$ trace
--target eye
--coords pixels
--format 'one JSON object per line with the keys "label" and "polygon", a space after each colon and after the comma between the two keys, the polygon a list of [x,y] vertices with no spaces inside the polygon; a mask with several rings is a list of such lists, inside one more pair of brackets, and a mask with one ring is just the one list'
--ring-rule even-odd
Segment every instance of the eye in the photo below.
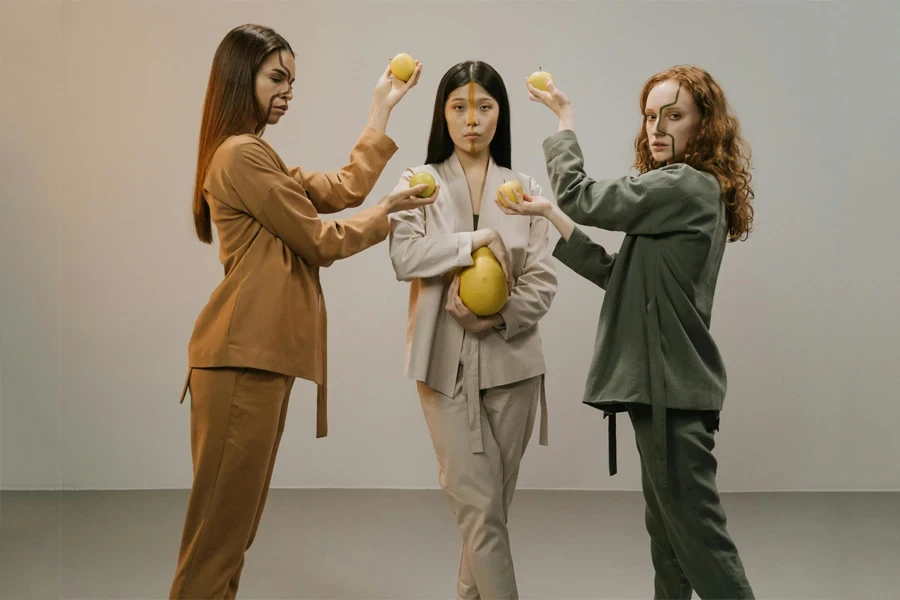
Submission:
{"label": "eye", "polygon": [[670,117],[671,118],[674,120],[680,119],[681,115],[676,113],[675,114],[671,114]]}
{"label": "eye", "polygon": [[649,114],[645,116],[648,121],[651,121],[655,119],[655,115],[652,115]]}
{"label": "eye", "polygon": [[270,78],[273,82],[278,83],[280,84],[282,81],[282,79],[273,77],[271,78]]}

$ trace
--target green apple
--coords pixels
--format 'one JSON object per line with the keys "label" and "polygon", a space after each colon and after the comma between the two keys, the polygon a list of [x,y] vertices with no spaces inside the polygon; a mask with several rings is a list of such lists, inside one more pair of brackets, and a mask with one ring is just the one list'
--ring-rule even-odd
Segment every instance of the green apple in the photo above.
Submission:
{"label": "green apple", "polygon": [[436,184],[434,177],[428,172],[423,171],[414,174],[411,178],[409,187],[411,188],[423,184],[427,184],[427,188],[418,194],[418,197],[427,198],[433,195]]}

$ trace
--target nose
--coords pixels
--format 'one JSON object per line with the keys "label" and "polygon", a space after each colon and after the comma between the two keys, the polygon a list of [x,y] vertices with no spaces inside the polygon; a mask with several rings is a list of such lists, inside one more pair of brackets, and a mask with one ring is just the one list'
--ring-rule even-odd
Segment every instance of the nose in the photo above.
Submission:
{"label": "nose", "polygon": [[286,100],[292,100],[293,97],[292,88],[289,87],[287,91],[282,97]]}

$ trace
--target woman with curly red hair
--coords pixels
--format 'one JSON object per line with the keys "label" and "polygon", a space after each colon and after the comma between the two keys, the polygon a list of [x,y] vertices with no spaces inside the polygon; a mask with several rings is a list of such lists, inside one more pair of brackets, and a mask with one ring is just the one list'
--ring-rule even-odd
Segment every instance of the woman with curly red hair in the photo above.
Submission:
{"label": "woman with curly red hair", "polygon": [[[615,414],[627,411],[633,425],[641,461],[646,525],[650,535],[656,598],[690,598],[694,589],[703,598],[754,598],[737,550],[726,528],[726,521],[716,484],[717,462],[712,451],[726,390],[724,362],[710,333],[711,313],[717,278],[726,243],[745,239],[752,228],[753,213],[749,171],[750,153],[719,84],[704,70],[691,66],[677,66],[649,78],[641,93],[642,126],[635,143],[637,175],[597,182],[586,175],[568,98],[550,82],[545,92],[526,82],[531,99],[549,107],[559,117],[559,131],[543,143],[548,173],[559,206],[544,198],[518,195],[518,204],[497,202],[507,214],[544,215],[562,234],[553,254],[559,260],[606,291],[601,310],[593,359],[586,385],[584,402],[603,411],[610,427],[610,475],[615,473]],[[588,237],[575,223],[626,233],[618,254],[611,254]]]}

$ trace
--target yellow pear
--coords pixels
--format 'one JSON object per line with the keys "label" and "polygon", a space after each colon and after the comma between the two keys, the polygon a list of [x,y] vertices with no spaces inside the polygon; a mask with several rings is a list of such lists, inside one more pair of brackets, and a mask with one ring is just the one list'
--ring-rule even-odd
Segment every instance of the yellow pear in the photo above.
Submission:
{"label": "yellow pear", "polygon": [[542,91],[548,91],[547,81],[553,78],[552,74],[542,70],[532,73],[529,78],[532,85],[536,88]]}
{"label": "yellow pear", "polygon": [[411,177],[409,187],[411,188],[421,184],[428,184],[427,188],[418,194],[418,197],[427,198],[433,195],[436,184],[434,177],[429,173],[425,171],[417,172]]}
{"label": "yellow pear", "polygon": [[505,182],[498,188],[497,197],[502,204],[506,205],[506,199],[513,203],[518,203],[518,200],[514,192],[516,189],[520,194],[524,195],[524,190],[520,183],[516,178],[514,180]]}
{"label": "yellow pear", "polygon": [[474,264],[462,270],[460,276],[459,296],[463,303],[470,311],[479,316],[489,316],[497,313],[504,307],[508,299],[508,285],[502,267],[489,248],[481,247],[472,254]]}
{"label": "yellow pear", "polygon": [[409,54],[401,53],[395,56],[391,61],[390,65],[391,71],[396,78],[405,82],[409,80],[413,73],[416,67],[415,61]]}

